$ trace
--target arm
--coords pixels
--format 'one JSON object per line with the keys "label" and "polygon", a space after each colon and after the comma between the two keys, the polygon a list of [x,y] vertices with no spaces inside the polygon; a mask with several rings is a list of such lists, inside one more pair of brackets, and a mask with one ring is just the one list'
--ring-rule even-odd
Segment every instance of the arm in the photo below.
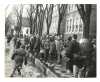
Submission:
{"label": "arm", "polygon": [[11,58],[13,61],[14,59],[17,54],[15,50],[14,51]]}

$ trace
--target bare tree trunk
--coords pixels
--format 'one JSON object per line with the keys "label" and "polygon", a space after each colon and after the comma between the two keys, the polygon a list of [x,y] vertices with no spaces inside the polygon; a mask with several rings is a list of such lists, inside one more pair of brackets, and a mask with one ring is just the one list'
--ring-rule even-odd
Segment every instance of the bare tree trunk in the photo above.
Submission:
{"label": "bare tree trunk", "polygon": [[54,5],[52,4],[48,5],[47,3],[46,7],[46,11],[47,11],[46,15],[47,15],[46,19],[47,27],[47,35],[49,35],[49,31],[52,21],[52,17]]}
{"label": "bare tree trunk", "polygon": [[33,24],[32,34],[33,33],[34,35],[35,31],[35,24]]}
{"label": "bare tree trunk", "polygon": [[57,35],[60,35],[60,28],[61,22],[60,17],[58,21],[58,26]]}
{"label": "bare tree trunk", "polygon": [[49,35],[50,25],[51,24],[47,24],[47,35]]}
{"label": "bare tree trunk", "polygon": [[90,22],[90,18],[88,19],[86,19],[84,23],[83,21],[84,24],[83,29],[83,38],[87,38],[88,40],[89,36],[89,32],[90,28],[89,30]]}
{"label": "bare tree trunk", "polygon": [[61,24],[61,23],[66,14],[67,4],[61,4],[63,5],[58,4],[58,12],[59,14],[58,25],[57,35],[60,35],[60,30],[61,26],[60,28]]}
{"label": "bare tree trunk", "polygon": [[81,5],[77,5],[77,8],[82,19],[83,23],[83,38],[85,38],[89,39],[89,33],[90,27],[90,23],[91,9],[91,4],[79,4]]}
{"label": "bare tree trunk", "polygon": [[[33,30],[33,26],[31,21],[30,24],[30,34],[34,33],[32,32]],[[29,20],[32,21],[32,20],[33,19]]]}

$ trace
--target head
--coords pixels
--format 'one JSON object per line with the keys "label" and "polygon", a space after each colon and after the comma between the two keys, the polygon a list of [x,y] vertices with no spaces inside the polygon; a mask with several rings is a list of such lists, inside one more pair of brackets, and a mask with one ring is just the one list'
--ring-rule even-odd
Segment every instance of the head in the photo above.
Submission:
{"label": "head", "polygon": [[77,35],[75,33],[72,37],[73,40],[77,40]]}
{"label": "head", "polygon": [[51,42],[54,41],[54,37],[50,37],[50,40]]}
{"label": "head", "polygon": [[94,39],[90,42],[94,45],[96,45],[96,39]]}
{"label": "head", "polygon": [[71,35],[69,38],[68,36],[68,41],[71,41],[72,39]]}

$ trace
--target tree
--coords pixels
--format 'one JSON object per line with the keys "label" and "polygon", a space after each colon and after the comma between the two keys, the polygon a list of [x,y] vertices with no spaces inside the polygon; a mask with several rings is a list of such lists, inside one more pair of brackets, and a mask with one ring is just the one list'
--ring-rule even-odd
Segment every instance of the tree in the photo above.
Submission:
{"label": "tree", "polygon": [[45,13],[46,9],[47,8],[42,5],[44,4],[39,4],[38,17],[38,30],[40,37],[42,35],[42,31],[44,22]]}
{"label": "tree", "polygon": [[30,34],[34,33],[33,32],[33,25],[34,21],[33,23],[35,17],[33,17],[34,12],[35,14],[35,9],[34,5],[30,4],[29,6],[31,7],[28,9],[27,10],[29,23],[30,29]]}
{"label": "tree", "polygon": [[38,32],[38,20],[39,8],[40,4],[35,4],[37,5],[33,4],[30,4],[30,8],[28,9],[27,10],[29,22],[30,28],[30,32],[31,34],[36,32],[37,34]]}
{"label": "tree", "polygon": [[54,4],[49,4],[51,5],[46,4],[46,16],[44,17],[46,17],[47,29],[47,34],[49,34],[49,30],[51,25],[52,20],[52,16],[53,12]]}
{"label": "tree", "polygon": [[7,11],[9,7],[9,5],[7,5],[5,9],[5,34],[6,36],[9,31],[11,24],[11,13],[9,14],[7,14]]}
{"label": "tree", "polygon": [[90,26],[89,28],[90,23],[91,9],[91,4],[80,4],[78,5],[79,4],[76,5],[78,10],[83,22],[83,38],[87,38],[88,40],[89,36],[89,32]]}
{"label": "tree", "polygon": [[57,4],[59,16],[58,23],[58,27],[57,34],[60,35],[60,29],[61,23],[66,13],[67,5],[68,4],[60,4],[62,5],[58,4]]}
{"label": "tree", "polygon": [[5,17],[5,34],[6,36],[10,28],[11,22],[10,21],[10,17],[8,16],[9,17]]}
{"label": "tree", "polygon": [[17,25],[15,29],[18,33],[19,36],[21,32],[22,23],[22,19],[23,11],[23,5],[22,4],[14,7],[14,12],[17,18]]}

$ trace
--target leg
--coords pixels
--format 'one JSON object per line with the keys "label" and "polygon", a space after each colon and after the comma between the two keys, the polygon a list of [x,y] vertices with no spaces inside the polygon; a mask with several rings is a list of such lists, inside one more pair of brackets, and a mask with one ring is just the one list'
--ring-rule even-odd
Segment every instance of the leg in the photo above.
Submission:
{"label": "leg", "polygon": [[79,69],[78,78],[80,78],[84,77],[84,71],[85,73],[84,68],[85,67],[83,67]]}
{"label": "leg", "polygon": [[18,68],[15,66],[13,71],[10,77],[14,77],[16,69]]}
{"label": "leg", "polygon": [[21,77],[21,73],[20,68],[17,68],[18,73]]}
{"label": "leg", "polygon": [[77,65],[73,65],[73,73],[74,77],[76,77],[77,79],[78,75],[79,69]]}
{"label": "leg", "polygon": [[60,53],[61,52],[57,51],[57,62],[59,65],[60,61]]}
{"label": "leg", "polygon": [[73,65],[72,60],[69,60],[69,64],[68,62],[70,72],[73,73]]}

